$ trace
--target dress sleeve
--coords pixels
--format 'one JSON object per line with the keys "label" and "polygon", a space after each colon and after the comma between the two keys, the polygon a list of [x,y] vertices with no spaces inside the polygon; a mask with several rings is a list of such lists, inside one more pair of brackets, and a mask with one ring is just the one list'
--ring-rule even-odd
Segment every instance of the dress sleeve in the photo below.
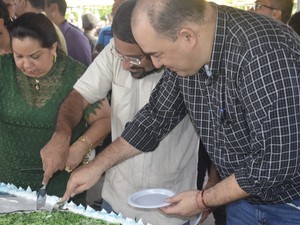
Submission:
{"label": "dress sleeve", "polygon": [[[15,82],[15,73],[16,67],[14,61],[13,54],[9,53],[11,54],[6,54],[0,55],[0,94],[3,89],[4,89],[3,85],[6,85],[10,83],[11,82]],[[8,78],[10,80],[4,80]]]}
{"label": "dress sleeve", "polygon": [[4,60],[3,56],[0,56],[0,94],[3,88],[3,86],[2,88],[3,82],[2,81],[4,76],[3,75],[4,70],[3,69],[3,64]]}

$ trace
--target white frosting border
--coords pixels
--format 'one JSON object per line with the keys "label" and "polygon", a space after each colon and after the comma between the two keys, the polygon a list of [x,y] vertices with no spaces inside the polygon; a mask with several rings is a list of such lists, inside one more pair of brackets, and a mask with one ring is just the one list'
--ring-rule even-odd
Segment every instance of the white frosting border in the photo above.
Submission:
{"label": "white frosting border", "polygon": [[[64,209],[68,209],[71,212],[83,215],[92,218],[104,220],[111,223],[120,223],[123,225],[144,225],[144,223],[140,219],[137,223],[134,219],[126,218],[121,214],[116,214],[112,212],[108,214],[105,210],[99,211],[94,210],[94,209],[89,206],[85,207],[81,205],[77,206],[76,204],[71,201],[71,202],[67,203],[64,205]],[[15,185],[11,184],[6,184],[2,182],[0,184],[0,191],[3,192],[7,192],[7,193],[27,199],[34,200],[36,199],[36,191],[32,191],[30,187],[29,187],[25,190],[22,188],[17,188]],[[53,207],[55,203],[59,201],[60,197],[47,195],[46,201],[46,205],[48,205],[48,209]],[[146,224],[149,225],[151,224]]]}

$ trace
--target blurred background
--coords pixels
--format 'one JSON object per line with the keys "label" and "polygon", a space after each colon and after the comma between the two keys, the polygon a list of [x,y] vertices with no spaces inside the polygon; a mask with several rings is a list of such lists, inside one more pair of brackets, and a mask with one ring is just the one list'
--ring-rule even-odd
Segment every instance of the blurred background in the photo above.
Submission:
{"label": "blurred background", "polygon": [[[67,11],[66,16],[69,22],[70,22],[78,27],[82,26],[81,16],[86,13],[92,13],[98,18],[96,30],[96,35],[102,27],[111,24],[112,19],[111,14],[112,6],[115,0],[83,0],[85,1],[79,0],[66,0],[68,7]],[[209,1],[214,2],[220,5],[226,5],[235,7],[247,10],[251,8],[255,1],[256,0],[211,0]],[[295,0],[294,8],[293,12],[300,10],[300,0]]]}

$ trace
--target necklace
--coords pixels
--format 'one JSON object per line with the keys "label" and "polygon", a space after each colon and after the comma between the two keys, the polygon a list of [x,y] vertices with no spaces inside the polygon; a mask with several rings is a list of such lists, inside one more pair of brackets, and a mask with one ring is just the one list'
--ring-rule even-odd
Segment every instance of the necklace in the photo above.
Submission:
{"label": "necklace", "polygon": [[41,90],[40,89],[40,83],[38,79],[35,79],[34,89],[37,91]]}

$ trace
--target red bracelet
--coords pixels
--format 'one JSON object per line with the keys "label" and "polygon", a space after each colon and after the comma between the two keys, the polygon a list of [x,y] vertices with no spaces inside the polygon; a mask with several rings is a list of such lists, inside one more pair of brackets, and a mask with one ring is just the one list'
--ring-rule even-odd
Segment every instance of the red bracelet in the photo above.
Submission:
{"label": "red bracelet", "polygon": [[198,201],[198,197],[200,193],[200,191],[198,191],[196,195],[196,204],[198,208],[199,210],[200,208]]}
{"label": "red bracelet", "polygon": [[202,205],[206,208],[210,208],[205,204],[204,199],[204,191],[206,190],[202,190],[201,195],[201,199]]}

